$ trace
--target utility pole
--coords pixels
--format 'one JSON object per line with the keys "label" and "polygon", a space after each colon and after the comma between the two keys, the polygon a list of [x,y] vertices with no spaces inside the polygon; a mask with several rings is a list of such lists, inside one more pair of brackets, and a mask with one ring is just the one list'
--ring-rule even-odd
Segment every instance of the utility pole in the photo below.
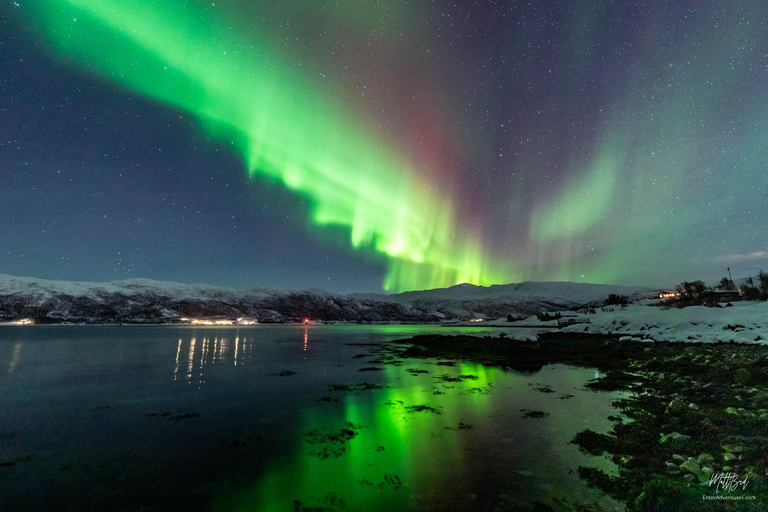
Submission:
{"label": "utility pole", "polygon": [[733,280],[732,279],[730,267],[727,267],[727,270],[729,274],[729,279],[732,286],[734,286]]}

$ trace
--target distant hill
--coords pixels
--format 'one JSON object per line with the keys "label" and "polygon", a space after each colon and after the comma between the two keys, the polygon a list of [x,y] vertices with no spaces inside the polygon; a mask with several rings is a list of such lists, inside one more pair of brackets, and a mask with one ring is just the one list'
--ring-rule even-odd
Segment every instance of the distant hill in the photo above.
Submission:
{"label": "distant hill", "polygon": [[642,288],[574,283],[539,283],[531,282],[485,287],[463,284],[443,289],[408,292],[394,295],[366,294],[336,295],[319,290],[295,291],[256,289],[246,291],[221,288],[203,284],[188,284],[140,279],[133,279],[103,283],[56,281],[0,274],[0,320],[31,318],[40,323],[82,322],[91,323],[164,323],[177,321],[181,318],[230,319],[246,318],[265,323],[296,322],[308,317],[314,320],[360,322],[435,322],[479,316],[495,318],[517,313],[528,314],[602,304],[609,294],[626,295],[634,300],[653,295],[652,290]]}
{"label": "distant hill", "polygon": [[603,305],[610,294],[626,296],[632,301],[655,296],[656,290],[646,288],[569,282],[524,282],[485,287],[468,284],[461,284],[446,288],[406,292],[394,295],[374,294],[353,294],[349,297],[410,305],[429,310],[434,310],[453,317],[481,316],[496,318],[516,313],[533,314],[543,311],[550,311],[582,307]]}

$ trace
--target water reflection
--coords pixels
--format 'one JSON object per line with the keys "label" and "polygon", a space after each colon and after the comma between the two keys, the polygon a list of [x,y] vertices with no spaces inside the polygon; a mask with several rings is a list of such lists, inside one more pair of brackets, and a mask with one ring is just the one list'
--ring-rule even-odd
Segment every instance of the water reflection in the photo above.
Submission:
{"label": "water reflection", "polygon": [[[476,364],[461,364],[454,367],[430,367],[431,373],[408,373],[401,367],[387,366],[380,372],[382,388],[333,393],[339,402],[306,408],[294,434],[292,454],[289,448],[255,485],[220,498],[213,510],[277,511],[282,510],[476,510],[490,505],[516,507],[547,497],[552,488],[562,495],[590,493],[574,475],[580,453],[569,442],[591,413],[577,403],[546,396],[528,386],[537,376],[518,374]],[[546,409],[552,412],[552,420],[525,420],[519,411],[541,407],[542,396],[548,397]],[[566,369],[568,384],[582,385],[591,377],[591,370]],[[563,383],[562,376],[551,375],[550,384]],[[477,495],[492,500],[488,503],[479,503]]]}
{"label": "water reflection", "polygon": [[22,349],[22,343],[20,342],[15,343],[8,369],[8,374],[12,373],[18,365],[20,360]]}
{"label": "water reflection", "polygon": [[[574,472],[581,465],[599,468],[601,459],[590,460],[569,442],[584,427],[601,433],[610,428],[613,395],[579,390],[595,374],[590,368],[545,368],[535,374],[521,374],[472,364],[438,365],[436,361],[404,360],[400,366],[378,364],[375,344],[427,331],[427,327],[385,326],[312,326],[313,352],[309,354],[308,331],[303,326],[213,327],[40,327],[24,331],[24,338],[0,340],[0,371],[5,371],[7,383],[0,394],[0,415],[4,420],[0,434],[18,431],[18,437],[3,439],[4,461],[35,453],[34,461],[17,464],[0,475],[0,510],[107,510],[117,501],[127,509],[288,511],[324,508],[325,512],[524,509],[548,492],[582,497],[587,491]],[[550,417],[524,419],[520,409],[545,411]],[[557,510],[579,509],[570,502]],[[516,502],[497,501],[503,493]]]}
{"label": "water reflection", "polygon": [[[193,335],[187,339],[179,338],[176,349],[173,374],[174,381],[182,380],[191,384],[196,383],[200,386],[205,383],[205,377],[207,373],[206,367],[213,365],[229,364],[236,366],[246,364],[251,360],[253,349],[253,339],[236,335],[232,338],[227,336],[205,336],[199,339]],[[304,341],[304,349],[306,352],[307,337],[305,332]],[[182,368],[187,368],[184,374]]]}

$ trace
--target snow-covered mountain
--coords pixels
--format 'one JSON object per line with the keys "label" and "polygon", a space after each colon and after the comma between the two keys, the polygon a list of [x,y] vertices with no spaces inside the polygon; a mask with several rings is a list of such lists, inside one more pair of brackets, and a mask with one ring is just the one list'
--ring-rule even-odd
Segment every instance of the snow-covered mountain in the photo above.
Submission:
{"label": "snow-covered mountain", "polygon": [[130,322],[149,323],[174,321],[183,317],[194,318],[254,319],[260,322],[284,322],[304,319],[374,322],[380,321],[431,322],[476,316],[499,317],[512,313],[533,313],[571,308],[592,303],[602,303],[611,293],[640,299],[653,293],[648,289],[573,283],[527,283],[482,287],[464,284],[448,288],[404,293],[395,295],[371,294],[336,295],[319,290],[291,291],[256,289],[245,291],[220,288],[202,284],[187,284],[138,279],[101,283],[58,281],[0,275],[0,320],[32,318],[39,322]]}
{"label": "snow-covered mountain", "polygon": [[430,310],[439,311],[450,316],[461,317],[470,316],[501,317],[511,313],[531,314],[546,311],[576,308],[587,305],[602,305],[610,294],[625,296],[632,300],[637,300],[654,296],[656,291],[648,288],[566,282],[525,282],[485,287],[468,284],[461,284],[447,288],[407,292],[395,295],[373,294],[354,294],[350,297],[411,305]]}

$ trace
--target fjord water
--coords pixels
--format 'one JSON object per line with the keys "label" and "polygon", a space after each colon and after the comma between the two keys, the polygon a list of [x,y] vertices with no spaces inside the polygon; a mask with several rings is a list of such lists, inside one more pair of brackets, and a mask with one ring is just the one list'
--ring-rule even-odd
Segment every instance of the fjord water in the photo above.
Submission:
{"label": "fjord water", "polygon": [[[325,511],[525,510],[538,500],[565,511],[587,503],[597,511],[622,508],[578,480],[577,469],[581,464],[613,471],[611,461],[583,454],[570,441],[579,430],[608,431],[615,394],[586,391],[581,387],[595,376],[595,370],[555,365],[530,374],[475,364],[446,365],[434,360],[405,360],[391,364],[376,362],[378,344],[423,333],[496,335],[499,331],[428,326],[310,326],[200,327],[163,326],[0,326],[0,502],[5,510],[179,510]],[[525,417],[526,411],[543,411],[548,417]]]}

